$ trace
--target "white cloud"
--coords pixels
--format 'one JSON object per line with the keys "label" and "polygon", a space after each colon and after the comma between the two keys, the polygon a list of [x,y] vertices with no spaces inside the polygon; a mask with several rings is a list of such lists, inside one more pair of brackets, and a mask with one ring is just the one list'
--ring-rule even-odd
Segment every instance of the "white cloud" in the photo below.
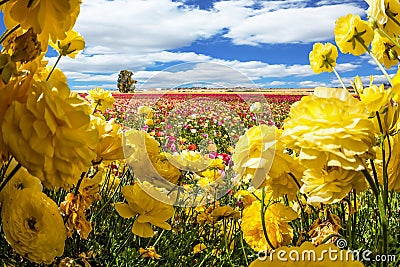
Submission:
{"label": "white cloud", "polygon": [[302,87],[311,87],[309,88],[318,87],[322,87],[320,86],[324,87],[329,86],[326,83],[313,81],[309,80],[307,80],[299,82],[299,86]]}
{"label": "white cloud", "polygon": [[[135,79],[143,82],[155,75],[159,81],[151,80],[159,86],[178,83],[186,80],[195,81],[199,80],[224,85],[238,82],[237,77],[225,69],[230,68],[247,79],[240,81],[245,83],[266,78],[305,77],[314,75],[309,66],[300,64],[273,64],[255,60],[249,61],[227,60],[215,58],[208,55],[194,52],[171,52],[192,44],[195,40],[206,39],[224,33],[224,37],[230,38],[233,44],[258,45],[268,43],[301,42],[321,41],[332,38],[335,18],[350,13],[362,13],[361,9],[350,3],[344,3],[332,6],[307,7],[308,0],[285,0],[271,1],[249,0],[230,0],[215,2],[210,10],[202,10],[197,7],[184,5],[180,2],[173,2],[169,0],[98,0],[83,2],[75,29],[83,35],[86,41],[86,49],[74,60],[64,57],[58,66],[65,71],[68,78],[74,82],[72,88],[88,87],[87,83],[103,84],[107,88],[116,83],[119,71],[125,69],[133,71]],[[168,70],[161,73],[149,69],[161,69],[176,62],[198,62],[189,69],[172,72]],[[343,72],[354,70],[359,65],[347,63],[337,65],[337,69]],[[226,66],[224,71],[213,66],[218,64]],[[56,57],[50,58],[50,64],[54,64]]]}

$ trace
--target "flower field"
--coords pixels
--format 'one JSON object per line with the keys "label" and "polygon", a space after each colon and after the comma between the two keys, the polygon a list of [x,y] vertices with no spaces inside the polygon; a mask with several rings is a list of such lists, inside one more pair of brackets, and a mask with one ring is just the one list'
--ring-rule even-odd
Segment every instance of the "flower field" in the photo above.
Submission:
{"label": "flower field", "polygon": [[[400,24],[400,4],[396,0],[369,1],[368,22],[353,13],[337,19],[334,30],[336,44],[342,53],[357,55],[369,54],[382,71],[390,86],[371,84],[364,86],[358,76],[352,81],[353,93],[349,92],[336,69],[337,47],[330,43],[316,43],[309,55],[311,69],[315,72],[334,72],[344,88],[316,87],[310,95],[270,94],[259,92],[179,92],[166,90],[156,93],[114,94],[99,87],[82,94],[71,91],[64,72],[55,66],[64,57],[74,58],[85,46],[85,41],[73,28],[80,10],[80,0],[54,1],[44,0],[28,1],[9,0],[0,2],[7,30],[0,39],[2,46],[0,58],[0,160],[0,265],[9,266],[313,266],[399,266],[400,260],[400,121],[399,116],[400,72],[390,78],[385,69],[398,64]],[[54,67],[43,58],[51,45],[60,55]]]}

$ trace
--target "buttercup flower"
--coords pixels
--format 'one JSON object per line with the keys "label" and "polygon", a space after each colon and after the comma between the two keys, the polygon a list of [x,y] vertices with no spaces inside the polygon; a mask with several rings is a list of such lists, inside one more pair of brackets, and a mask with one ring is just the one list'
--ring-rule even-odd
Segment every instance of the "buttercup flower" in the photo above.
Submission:
{"label": "buttercup flower", "polygon": [[228,206],[218,206],[220,207],[216,207],[210,214],[213,219],[214,222],[225,218],[228,219],[232,219],[236,218],[236,219],[240,218],[240,212],[233,209],[232,207]]}
{"label": "buttercup flower", "polygon": [[207,249],[206,245],[202,244],[204,243],[200,243],[196,245],[193,248],[193,254],[196,254],[201,252]]}
{"label": "buttercup flower", "polygon": [[92,107],[101,111],[101,112],[105,112],[106,110],[107,109],[112,107],[114,103],[114,98],[111,93],[110,91],[106,91],[102,88],[101,87],[97,87],[97,88],[90,90],[89,91],[88,100],[92,103]]}
{"label": "buttercup flower", "polygon": [[151,162],[158,174],[168,181],[174,184],[177,184],[181,175],[182,175],[180,170],[172,164],[171,164],[167,158],[168,158],[165,154],[161,154],[160,156],[153,157],[151,158]]}
{"label": "buttercup flower", "polygon": [[348,170],[336,167],[328,167],[327,169],[315,170],[309,169],[304,172],[304,175],[302,180],[304,183],[300,190],[300,191],[308,196],[307,202],[311,204],[323,203],[324,204],[330,204],[338,202],[344,198],[353,188],[358,192],[364,191],[366,188],[366,182],[362,173],[358,171]]}
{"label": "buttercup flower", "polygon": [[281,139],[282,130],[280,130],[275,127],[276,131],[276,136],[277,142],[275,146],[275,153],[271,167],[264,181],[258,188],[265,187],[266,190],[271,193],[273,198],[277,198],[282,196],[286,194],[290,200],[296,199],[296,194],[300,188],[297,184],[302,185],[301,179],[303,172],[306,169],[300,164],[298,159],[286,153],[285,152],[285,146]]}
{"label": "buttercup flower", "polygon": [[396,75],[393,77],[392,82],[392,97],[394,101],[399,102],[400,100],[400,67],[399,65]]}
{"label": "buttercup flower", "polygon": [[49,87],[53,84],[60,85],[51,78],[49,82],[34,82],[32,90],[28,96],[26,104],[22,104],[16,101],[12,102],[5,115],[2,127],[4,141],[16,159],[33,175],[39,178],[47,188],[58,187],[69,188],[77,182],[82,172],[87,170],[96,156],[93,150],[98,141],[98,134],[96,130],[90,127],[90,117],[88,113],[88,104],[75,93],[70,92],[69,87]]}
{"label": "buttercup flower", "polygon": [[54,43],[55,41],[65,39],[67,33],[74,25],[80,10],[80,0],[67,0],[63,1],[43,0],[10,0],[4,4],[3,10],[5,26],[10,29],[19,24],[24,30],[33,27],[34,32],[38,34],[43,51],[47,51],[49,37]]}
{"label": "buttercup flower", "polygon": [[[269,256],[265,256],[265,258],[258,259],[252,262],[249,267],[283,267],[287,266],[306,267],[320,267],[324,266],[351,267],[361,267],[365,266],[361,262],[354,260],[353,254],[345,250],[341,250],[333,244],[329,243],[320,245],[316,247],[310,242],[305,242],[299,247],[288,247],[286,246],[278,248],[275,252]],[[335,251],[335,257],[329,257],[327,251]]]}
{"label": "buttercup flower", "polygon": [[366,52],[367,52],[367,48],[370,44],[374,36],[374,32],[368,23],[362,20],[359,15],[348,14],[347,16],[340,17],[337,21],[334,29],[335,41],[339,48],[342,53],[350,53],[357,56],[361,55]]}
{"label": "buttercup flower", "polygon": [[12,198],[8,199],[2,209],[1,217],[2,217],[3,230],[7,241],[10,245],[17,253],[31,261],[40,264],[42,263],[49,264],[54,261],[55,257],[60,257],[63,253],[66,236],[66,232],[62,218],[55,203],[43,193],[31,188],[24,188],[26,189],[16,191]]}
{"label": "buttercup flower", "polygon": [[282,135],[282,141],[286,144],[288,148],[294,149],[299,155],[300,163],[309,168],[320,169],[324,166],[332,167],[336,166],[349,170],[361,170],[365,169],[364,160],[376,157],[373,148],[376,142],[373,132],[373,123],[368,117],[368,113],[364,104],[353,97],[347,90],[330,88],[315,88],[314,94],[304,97],[298,102],[292,105],[289,115],[289,118],[285,120],[285,128]]}
{"label": "buttercup flower", "polygon": [[381,111],[386,108],[390,103],[390,98],[392,93],[390,89],[385,89],[383,84],[382,83],[379,87],[371,84],[369,87],[363,88],[360,92],[359,90],[359,94],[361,101],[361,102],[365,104],[369,112],[373,113],[377,111]]}
{"label": "buttercup flower", "polygon": [[80,51],[84,49],[85,45],[85,41],[82,36],[80,36],[78,32],[73,30],[70,30],[67,34],[66,38],[62,40],[59,40],[55,43],[50,43],[53,48],[58,51],[60,55],[64,56],[68,56],[72,58],[76,58],[75,57]]}
{"label": "buttercup flower", "polygon": [[[267,235],[274,248],[290,244],[293,237],[293,229],[288,223],[298,217],[297,213],[292,209],[280,203],[275,203],[268,207],[264,215]],[[260,209],[261,211],[261,203],[258,201],[253,201],[251,205],[244,210],[241,225],[244,240],[251,246],[254,251],[269,251],[272,249],[269,245],[264,235],[261,219]]]}
{"label": "buttercup flower", "polygon": [[200,153],[195,151],[184,150],[179,153],[175,152],[175,153],[167,157],[170,162],[179,169],[184,170],[196,172],[204,170],[209,166],[212,161],[212,159],[205,157],[201,154]]}
{"label": "buttercup flower", "polygon": [[233,167],[239,179],[253,179],[253,184],[257,187],[261,185],[265,178],[272,163],[275,151],[275,145],[276,141],[275,137],[275,128],[262,124],[261,125],[250,128],[244,135],[240,137],[236,145],[232,158],[234,165]]}
{"label": "buttercup flower", "polygon": [[138,215],[132,227],[132,233],[141,237],[145,237],[146,238],[154,236],[154,233],[151,224],[167,230],[171,230],[171,226],[166,221],[172,217],[174,213],[174,208],[171,206],[158,201],[148,195],[140,188],[138,184],[133,185],[129,185],[122,187],[121,191],[128,203],[123,203],[121,202],[115,203],[115,208],[119,215],[125,218],[130,218]]}
{"label": "buttercup flower", "polygon": [[152,246],[149,247],[145,249],[141,248],[140,247],[139,252],[141,256],[141,257],[146,258],[150,258],[154,260],[156,259],[160,259],[161,257],[156,251],[154,247]]}
{"label": "buttercup flower", "polygon": [[[369,20],[373,25],[378,27],[384,30],[389,36],[396,37],[400,34],[400,28],[398,24],[397,24],[395,20],[399,21],[400,17],[400,3],[396,0],[365,0],[369,5],[369,7],[366,13],[367,13]],[[389,13],[393,17],[391,18],[389,17]]]}
{"label": "buttercup flower", "polygon": [[382,65],[383,63],[386,68],[390,68],[395,65],[399,63],[399,61],[398,57],[400,54],[400,49],[389,41],[387,38],[383,37],[377,32],[375,32],[373,42],[372,40],[371,46],[371,50],[373,54],[378,60]]}
{"label": "buttercup flower", "polygon": [[8,41],[7,48],[11,53],[11,60],[15,62],[20,62],[25,63],[33,60],[39,56],[42,52],[40,43],[37,39],[37,35],[36,35],[31,27],[29,30],[22,34],[17,36],[15,35]]}
{"label": "buttercup flower", "polygon": [[91,124],[95,126],[98,131],[99,135],[99,141],[94,151],[96,152],[97,156],[96,162],[99,162],[100,160],[111,161],[122,159],[124,159],[124,153],[122,143],[122,134],[121,127],[117,124],[114,123],[114,119],[107,121],[103,117],[96,114],[97,115],[91,115]]}
{"label": "buttercup flower", "polygon": [[330,43],[321,44],[323,43],[315,43],[313,46],[313,50],[311,51],[309,55],[310,65],[313,71],[318,74],[318,73],[325,72],[332,72],[332,67],[336,67],[336,60],[338,56],[338,52],[337,47]]}
{"label": "buttercup flower", "polygon": [[[16,192],[28,188],[30,188],[38,192],[42,192],[43,187],[39,179],[29,174],[25,168],[21,166],[20,168],[2,190],[0,193],[0,206],[9,199],[11,199]],[[6,175],[9,175],[13,169],[17,166],[17,162],[13,159],[10,164],[7,171]]]}

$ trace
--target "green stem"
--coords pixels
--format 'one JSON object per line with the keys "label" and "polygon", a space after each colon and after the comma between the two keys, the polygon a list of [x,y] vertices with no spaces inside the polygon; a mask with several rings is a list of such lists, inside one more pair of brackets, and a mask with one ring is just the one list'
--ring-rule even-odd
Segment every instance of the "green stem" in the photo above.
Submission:
{"label": "green stem", "polygon": [[351,240],[351,245],[354,250],[355,246],[355,237],[357,222],[357,199],[356,190],[354,189],[352,190],[353,194],[353,198],[354,212],[352,215],[352,223]]}
{"label": "green stem", "polygon": [[373,179],[368,171],[368,170],[363,169],[365,170],[362,170],[362,172],[369,184],[370,185],[373,192],[377,201],[379,198],[379,190]]}
{"label": "green stem", "polygon": [[[20,28],[20,24],[17,25],[11,29],[3,33],[3,34],[0,38],[0,44],[1,44],[14,32]],[[1,2],[0,4],[1,6]]]}
{"label": "green stem", "polygon": [[359,36],[355,36],[356,40],[363,46],[379,68],[386,78],[390,84],[391,85],[392,85],[392,81],[391,78],[387,72],[383,67],[382,65],[378,60],[373,54],[371,50],[366,46],[363,40]]}
{"label": "green stem", "polygon": [[342,79],[339,74],[335,68],[335,67],[332,66],[332,69],[340,83],[343,88],[343,89],[347,90],[347,89]]}
{"label": "green stem", "polygon": [[16,173],[21,167],[22,165],[19,163],[18,163],[11,172],[0,186],[0,193],[6,185]]}
{"label": "green stem", "polygon": [[260,213],[261,211],[261,219],[263,231],[265,237],[268,244],[272,250],[275,250],[275,248],[271,242],[268,236],[267,229],[266,230],[265,216],[265,212],[266,210],[264,201],[265,199],[265,187],[263,187],[262,190],[262,195],[261,208]]}
{"label": "green stem", "polygon": [[386,213],[388,204],[388,180],[387,167],[386,154],[385,143],[386,135],[383,131],[382,121],[381,121],[379,112],[377,111],[376,110],[376,114],[381,134],[381,144],[382,161],[383,179],[383,183],[384,189],[382,193],[383,204],[384,206],[385,211],[385,215],[386,217]]}
{"label": "green stem", "polygon": [[370,161],[370,162],[372,170],[373,173],[376,186],[380,185],[379,184],[378,176],[377,173],[374,162],[371,158]]}
{"label": "green stem", "polygon": [[46,79],[46,83],[48,81],[53,72],[60,60],[62,56],[61,54],[60,54],[57,59],[53,67],[48,75]]}

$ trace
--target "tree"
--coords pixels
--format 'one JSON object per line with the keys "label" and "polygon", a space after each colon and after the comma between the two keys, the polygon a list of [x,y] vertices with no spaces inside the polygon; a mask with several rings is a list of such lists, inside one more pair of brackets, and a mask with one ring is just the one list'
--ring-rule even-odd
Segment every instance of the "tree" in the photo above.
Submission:
{"label": "tree", "polygon": [[138,82],[132,78],[133,73],[131,71],[127,70],[121,70],[118,77],[118,82],[117,86],[119,90],[119,92],[124,93],[134,92],[135,88],[135,84]]}

